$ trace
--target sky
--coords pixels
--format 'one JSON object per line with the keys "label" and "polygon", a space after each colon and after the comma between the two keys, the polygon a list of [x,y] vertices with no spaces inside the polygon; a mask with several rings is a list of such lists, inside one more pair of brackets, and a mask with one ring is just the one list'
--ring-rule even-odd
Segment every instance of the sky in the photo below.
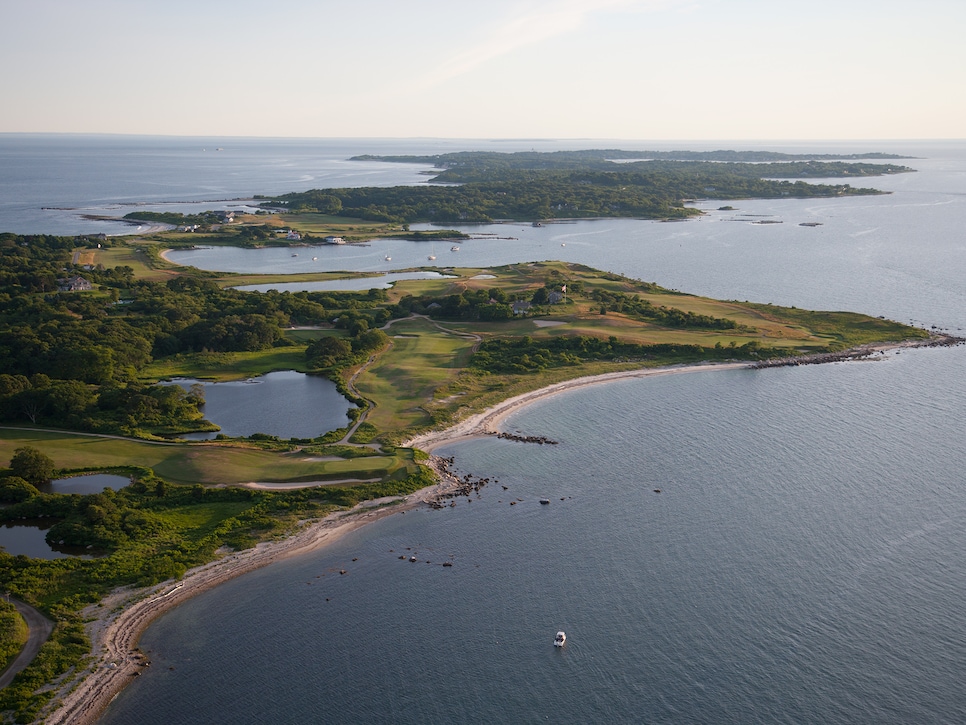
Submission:
{"label": "sky", "polygon": [[966,138],[966,0],[521,0],[272,0],[0,0],[0,132],[67,132],[203,136],[665,139],[947,139]]}

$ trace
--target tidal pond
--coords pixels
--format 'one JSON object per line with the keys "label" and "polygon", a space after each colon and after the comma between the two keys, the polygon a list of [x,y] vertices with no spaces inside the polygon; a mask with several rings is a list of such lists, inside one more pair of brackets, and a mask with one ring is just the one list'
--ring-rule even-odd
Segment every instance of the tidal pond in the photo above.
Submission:
{"label": "tidal pond", "polygon": [[54,559],[76,557],[90,558],[90,552],[81,547],[51,546],[45,539],[46,533],[58,520],[50,518],[21,520],[14,522],[6,522],[0,525],[0,547],[9,554],[14,556],[23,555],[34,558],[47,559]]}
{"label": "tidal pond", "polygon": [[[202,410],[207,420],[219,426],[221,434],[232,437],[245,437],[258,433],[276,436],[283,439],[294,438],[313,438],[346,426],[350,422],[348,411],[356,407],[339,392],[333,382],[325,378],[292,371],[280,371],[241,381],[216,383],[189,379],[179,379],[171,381],[189,390],[194,383],[204,386],[205,403]],[[187,439],[201,440],[214,438],[218,433],[198,433],[182,436]]]}
{"label": "tidal pond", "polygon": [[40,490],[46,493],[65,494],[85,494],[100,493],[106,488],[110,488],[116,491],[128,486],[131,482],[130,477],[113,474],[98,473],[55,479],[45,486],[41,486]]}

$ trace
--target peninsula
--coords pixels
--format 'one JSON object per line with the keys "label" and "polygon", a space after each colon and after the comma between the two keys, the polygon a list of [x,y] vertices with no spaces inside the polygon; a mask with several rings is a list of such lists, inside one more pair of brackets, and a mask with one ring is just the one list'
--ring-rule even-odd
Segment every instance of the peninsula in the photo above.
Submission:
{"label": "peninsula", "polygon": [[[892,345],[952,344],[959,341],[883,319],[845,312],[820,312],[699,297],[564,261],[482,268],[449,268],[445,277],[400,281],[391,289],[353,292],[242,293],[235,286],[273,280],[269,275],[231,275],[174,266],[161,253],[198,232],[152,233],[130,240],[0,234],[0,281],[7,299],[0,317],[0,463],[11,462],[0,478],[1,520],[53,520],[46,540],[87,551],[87,558],[34,559],[0,552],[0,578],[7,593],[43,612],[55,625],[35,660],[0,692],[0,708],[22,722],[89,723],[146,662],[136,648],[139,634],[158,614],[213,585],[284,556],[310,551],[357,525],[461,490],[432,450],[459,437],[497,434],[503,415],[539,397],[617,378],[797,362],[870,356]],[[251,378],[279,369],[330,377],[356,406],[349,426],[308,439],[281,439],[270,432],[191,443],[185,433],[218,430],[203,414],[203,391],[157,384],[173,377],[225,380]],[[43,486],[49,478],[93,472],[119,472],[133,481],[121,490],[85,495],[50,494]],[[221,226],[228,237],[258,237],[267,219],[256,215]],[[328,225],[336,216],[302,210],[295,218]],[[300,279],[325,279],[350,273],[299,274]],[[365,226],[367,220],[339,218],[338,223]],[[273,224],[294,218],[273,213]]]}

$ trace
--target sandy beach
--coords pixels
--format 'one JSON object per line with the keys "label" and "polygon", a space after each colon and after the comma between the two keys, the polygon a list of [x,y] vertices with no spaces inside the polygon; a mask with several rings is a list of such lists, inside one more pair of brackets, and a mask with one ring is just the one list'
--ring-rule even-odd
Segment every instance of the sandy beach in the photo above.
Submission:
{"label": "sandy beach", "polygon": [[[440,482],[405,497],[364,502],[350,511],[338,512],[319,520],[306,522],[298,532],[284,539],[260,544],[252,549],[231,553],[218,560],[191,570],[178,582],[169,581],[148,589],[123,589],[115,592],[99,604],[87,608],[83,614],[89,620],[88,633],[92,642],[92,664],[64,681],[41,719],[49,725],[92,725],[114,697],[148,665],[147,658],[136,649],[140,636],[152,621],[188,599],[240,575],[280,560],[318,550],[351,531],[383,517],[435,501],[459,487],[460,482],[448,473],[444,460],[430,455],[429,464],[439,475]],[[444,430],[427,432],[401,444],[430,452],[443,445],[484,435],[493,435],[507,416],[534,402],[584,387],[625,379],[752,368],[753,364],[745,362],[726,362],[639,369],[578,378],[558,383],[507,399]],[[917,342],[869,346],[868,353],[899,347],[924,346],[929,342]]]}
{"label": "sandy beach", "polygon": [[568,391],[622,379],[641,378],[717,370],[730,370],[752,367],[748,362],[729,362],[725,363],[703,363],[655,368],[646,368],[582,377],[558,383],[510,398],[478,414],[469,417],[457,424],[442,431],[432,431],[415,437],[403,443],[403,447],[413,447],[429,452],[445,444],[480,436],[494,434],[504,419],[512,413],[537,401]]}
{"label": "sandy beach", "polygon": [[116,591],[100,603],[86,608],[82,614],[88,621],[87,630],[92,642],[92,664],[63,683],[41,719],[48,725],[92,725],[115,696],[148,666],[148,658],[136,650],[139,638],[148,625],[164,613],[193,597],[233,578],[280,560],[314,551],[332,543],[353,530],[391,514],[399,513],[438,498],[452,486],[452,480],[447,475],[439,483],[402,498],[382,499],[365,502],[348,511],[337,512],[319,520],[306,522],[298,532],[278,541],[262,543],[251,549],[229,554],[222,558],[191,570],[179,582],[170,581],[145,589],[126,588]]}

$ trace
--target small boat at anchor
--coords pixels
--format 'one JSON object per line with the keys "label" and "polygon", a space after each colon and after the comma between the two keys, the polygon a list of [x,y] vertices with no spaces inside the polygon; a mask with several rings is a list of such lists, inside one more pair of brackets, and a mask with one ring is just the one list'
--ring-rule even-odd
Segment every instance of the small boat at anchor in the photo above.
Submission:
{"label": "small boat at anchor", "polygon": [[566,642],[566,635],[564,631],[558,631],[554,639],[553,643],[555,647],[563,647]]}
{"label": "small boat at anchor", "polygon": [[460,251],[460,247],[455,245],[451,247],[450,251],[452,252],[456,252]]}

